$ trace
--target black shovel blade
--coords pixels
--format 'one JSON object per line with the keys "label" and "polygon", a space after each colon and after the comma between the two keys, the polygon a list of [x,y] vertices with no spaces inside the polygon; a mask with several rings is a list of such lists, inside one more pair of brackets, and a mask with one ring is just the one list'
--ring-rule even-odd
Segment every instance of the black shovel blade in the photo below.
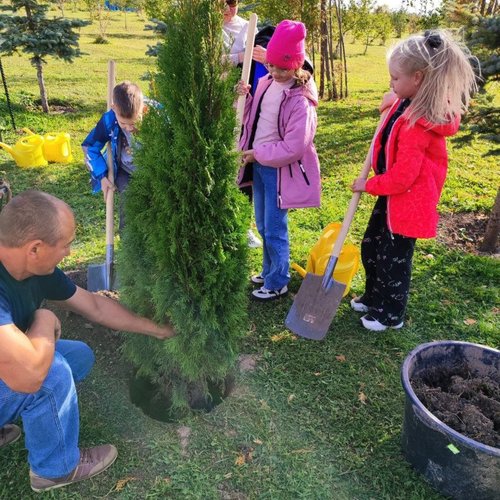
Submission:
{"label": "black shovel blade", "polygon": [[315,340],[322,340],[325,336],[330,326],[342,298],[346,285],[335,280],[332,280],[332,286],[327,290],[322,286],[323,276],[320,276],[308,273],[303,281],[285,321],[286,327],[296,334],[302,337]]}

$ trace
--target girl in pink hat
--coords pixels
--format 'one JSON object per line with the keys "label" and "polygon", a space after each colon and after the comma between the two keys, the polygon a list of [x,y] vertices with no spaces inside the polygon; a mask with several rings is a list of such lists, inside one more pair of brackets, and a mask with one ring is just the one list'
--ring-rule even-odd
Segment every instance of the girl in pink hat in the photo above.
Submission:
{"label": "girl in pink hat", "polygon": [[240,186],[249,183],[253,183],[255,216],[257,228],[263,240],[263,263],[261,273],[252,277],[252,282],[262,286],[252,293],[253,298],[264,301],[273,300],[288,293],[289,267],[288,208],[318,207],[320,203],[320,178],[319,161],[313,142],[317,123],[316,108],[318,103],[317,90],[311,74],[302,68],[305,60],[305,43],[306,29],[302,23],[286,20],[279,23],[267,47],[266,60],[269,73],[259,80],[253,97],[249,94],[250,86],[240,82],[237,89],[239,94],[247,95],[243,129],[239,145],[242,152],[243,163],[238,179]]}

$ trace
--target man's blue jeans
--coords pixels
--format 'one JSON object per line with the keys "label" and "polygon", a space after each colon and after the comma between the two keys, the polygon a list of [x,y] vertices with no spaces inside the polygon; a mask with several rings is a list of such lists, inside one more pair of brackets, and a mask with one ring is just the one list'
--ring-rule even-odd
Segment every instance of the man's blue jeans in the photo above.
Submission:
{"label": "man's blue jeans", "polygon": [[90,371],[95,360],[93,352],[87,344],[79,341],[59,340],[56,344],[54,359],[47,376],[38,393],[28,394],[13,391],[0,379],[0,427],[15,421],[20,417],[23,422],[26,446],[31,470],[38,475],[47,478],[58,478],[67,475],[78,465],[80,453],[78,448],[79,430],[79,413],[75,383],[84,379]]}
{"label": "man's blue jeans", "polygon": [[289,269],[288,210],[278,208],[277,177],[279,169],[261,165],[255,161],[253,168],[254,209],[257,228],[263,240],[263,262],[262,275],[264,279],[264,287],[271,290],[278,290],[288,284],[290,278]]}

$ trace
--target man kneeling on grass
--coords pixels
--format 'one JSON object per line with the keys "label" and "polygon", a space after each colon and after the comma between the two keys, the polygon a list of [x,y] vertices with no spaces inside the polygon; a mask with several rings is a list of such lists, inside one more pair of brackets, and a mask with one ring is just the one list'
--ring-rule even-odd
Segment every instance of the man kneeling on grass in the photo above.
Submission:
{"label": "man kneeling on grass", "polygon": [[59,199],[40,191],[27,191],[15,197],[5,206],[0,215],[0,447],[16,441],[21,435],[21,429],[12,423],[20,417],[23,423],[30,470],[31,487],[35,491],[44,491],[63,486],[94,476],[109,467],[117,458],[117,449],[111,444],[84,449],[78,448],[79,428],[78,404],[75,384],[87,376],[94,362],[93,351],[84,342],[60,339],[61,325],[54,312],[41,307],[43,300],[49,300],[94,322],[115,330],[125,330],[164,339],[171,337],[175,334],[169,325],[160,326],[148,319],[137,316],[112,299],[89,292],[75,285],[57,266],[64,257],[68,255],[75,235],[75,220],[70,207]]}

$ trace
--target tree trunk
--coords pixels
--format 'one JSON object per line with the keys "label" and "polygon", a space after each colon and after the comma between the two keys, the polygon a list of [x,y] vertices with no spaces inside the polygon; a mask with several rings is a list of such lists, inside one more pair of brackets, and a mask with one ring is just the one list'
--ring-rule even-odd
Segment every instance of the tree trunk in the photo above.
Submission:
{"label": "tree trunk", "polygon": [[321,0],[321,4],[320,8],[321,10],[320,33],[321,40],[320,44],[321,50],[321,81],[320,85],[321,91],[320,96],[323,97],[325,88],[325,85],[328,90],[328,99],[332,100],[331,80],[331,76],[329,60],[328,41],[328,30],[326,10],[326,0]]}
{"label": "tree trunk", "polygon": [[336,13],[338,25],[339,35],[340,59],[343,66],[343,71],[341,71],[341,78],[343,78],[345,91],[342,93],[341,98],[348,97],[348,86],[347,63],[345,47],[343,30],[342,17],[341,4],[341,0],[334,0],[335,2]]}
{"label": "tree trunk", "polygon": [[481,0],[480,3],[479,11],[481,16],[484,17],[486,9],[486,0]]}
{"label": "tree trunk", "polygon": [[34,62],[37,72],[37,78],[39,86],[41,102],[42,108],[45,113],[49,113],[49,108],[46,89],[44,80],[43,71],[43,65],[40,58],[35,58]]}
{"label": "tree trunk", "polygon": [[0,57],[0,72],[5,93],[7,106],[10,116],[13,130],[15,131],[16,130],[16,126],[12,109],[12,107],[6,79],[1,59]]}
{"label": "tree trunk", "polygon": [[[31,60],[32,65],[36,66],[38,85],[39,83],[40,95],[42,108],[45,113],[49,113],[49,109],[46,90],[43,76],[43,72],[42,61],[40,56],[35,55]],[[29,3],[24,6],[26,11],[28,23],[32,33],[35,33],[35,27],[33,21],[33,17]]]}
{"label": "tree trunk", "polygon": [[315,31],[313,29],[312,38],[312,58],[313,72],[313,76],[315,80],[316,78],[316,66],[315,59],[316,55],[315,46],[315,39],[314,35]]}
{"label": "tree trunk", "polygon": [[492,209],[487,225],[485,233],[484,238],[479,248],[480,251],[485,252],[492,253],[496,252],[498,245],[498,237],[500,229],[500,187],[497,192],[495,203]]}
{"label": "tree trunk", "polygon": [[498,4],[498,0],[490,0],[490,1],[486,10],[486,16],[490,16],[493,15],[494,12],[497,12]]}

